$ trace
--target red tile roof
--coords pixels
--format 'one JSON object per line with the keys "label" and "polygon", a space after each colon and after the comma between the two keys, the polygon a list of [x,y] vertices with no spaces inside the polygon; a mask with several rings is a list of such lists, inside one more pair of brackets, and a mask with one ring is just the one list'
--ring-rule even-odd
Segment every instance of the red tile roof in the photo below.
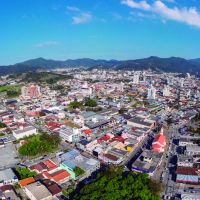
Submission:
{"label": "red tile roof", "polygon": [[51,180],[55,180],[53,181],[58,182],[64,179],[69,177],[71,175],[65,170],[61,170],[57,171],[51,174],[47,172],[43,172],[43,176]]}
{"label": "red tile roof", "polygon": [[9,191],[13,189],[12,185],[4,185],[0,187],[0,191],[2,192]]}
{"label": "red tile roof", "polygon": [[40,172],[44,171],[48,169],[46,165],[42,162],[39,163],[34,165],[33,165],[29,167],[31,170],[38,170],[36,171]]}
{"label": "red tile roof", "polygon": [[91,130],[90,129],[86,129],[85,131],[84,129],[85,134],[90,134],[91,132]]}
{"label": "red tile roof", "polygon": [[154,152],[160,152],[160,150],[164,148],[166,144],[166,137],[161,133],[157,135],[156,136],[153,141],[152,146]]}
{"label": "red tile roof", "polygon": [[55,184],[48,186],[47,187],[47,188],[53,196],[60,193],[61,191],[62,193],[62,189],[55,183]]}
{"label": "red tile roof", "polygon": [[50,171],[57,168],[58,166],[52,161],[48,159],[48,160],[43,161],[43,162],[46,166],[48,170],[49,171]]}
{"label": "red tile roof", "polygon": [[107,141],[110,140],[110,136],[106,135],[103,136],[96,141],[101,144],[103,141]]}
{"label": "red tile roof", "polygon": [[60,128],[61,124],[51,121],[48,121],[47,124],[48,128],[52,130],[57,129],[55,128]]}
{"label": "red tile roof", "polygon": [[176,173],[178,174],[189,175],[196,175],[196,177],[199,173],[200,175],[200,168],[185,167],[177,167]]}
{"label": "red tile roof", "polygon": [[35,182],[35,179],[32,177],[30,177],[19,181],[19,184],[22,186],[26,186],[27,185]]}
{"label": "red tile roof", "polygon": [[116,136],[112,138],[110,142],[117,141],[124,143],[125,139],[121,136]]}
{"label": "red tile roof", "polygon": [[37,170],[38,172],[49,171],[56,169],[58,166],[52,161],[48,159],[49,160],[46,160],[37,164],[33,165],[29,167],[31,170]]}

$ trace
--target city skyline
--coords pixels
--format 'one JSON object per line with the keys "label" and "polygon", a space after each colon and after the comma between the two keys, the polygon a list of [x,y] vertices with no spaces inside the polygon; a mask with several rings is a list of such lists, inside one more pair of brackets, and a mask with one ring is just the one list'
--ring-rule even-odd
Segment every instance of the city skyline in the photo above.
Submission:
{"label": "city skyline", "polygon": [[197,1],[164,0],[160,1],[156,0],[137,1],[127,0],[91,1],[53,0],[46,1],[32,0],[27,1],[23,0],[17,2],[13,0],[0,2],[0,18],[1,16],[0,26],[2,27],[0,40],[1,44],[0,51],[0,65],[5,65],[12,64],[33,58],[42,57],[60,60],[82,58],[86,57],[97,59],[114,59],[121,60],[142,58],[152,56],[168,57],[173,56],[188,58],[199,58],[200,47],[197,45],[200,40],[200,7]]}

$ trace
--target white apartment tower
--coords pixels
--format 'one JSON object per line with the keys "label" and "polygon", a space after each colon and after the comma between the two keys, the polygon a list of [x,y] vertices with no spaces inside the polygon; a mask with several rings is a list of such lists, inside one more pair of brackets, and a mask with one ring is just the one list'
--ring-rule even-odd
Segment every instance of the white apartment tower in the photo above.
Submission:
{"label": "white apartment tower", "polygon": [[180,87],[183,87],[184,85],[184,79],[182,77],[180,80]]}
{"label": "white apartment tower", "polygon": [[170,90],[169,86],[166,85],[163,90],[163,96],[170,96]]}
{"label": "white apartment tower", "polygon": [[136,84],[140,83],[139,82],[139,75],[140,77],[139,73],[135,72],[137,73],[134,73],[133,79],[133,83]]}
{"label": "white apartment tower", "polygon": [[148,90],[147,98],[150,99],[156,99],[156,89],[152,84]]}

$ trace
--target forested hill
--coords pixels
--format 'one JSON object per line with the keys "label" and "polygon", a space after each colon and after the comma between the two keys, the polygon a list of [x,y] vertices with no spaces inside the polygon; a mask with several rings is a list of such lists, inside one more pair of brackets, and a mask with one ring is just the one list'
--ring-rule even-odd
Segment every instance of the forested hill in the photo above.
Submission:
{"label": "forested hill", "polygon": [[80,59],[73,59],[75,60],[70,59],[62,61],[40,58],[33,59],[23,62],[12,65],[6,66],[0,66],[0,75],[3,75],[16,73],[20,73],[39,70],[40,69],[47,70],[59,68],[66,68],[75,67],[80,68],[80,67],[92,69],[95,68],[100,68],[121,70],[125,69],[132,70],[139,70],[150,69],[163,72],[171,72],[188,73],[186,72],[195,73],[200,73],[200,59],[187,60],[183,58],[173,57],[167,58],[163,58],[152,56],[152,57],[141,59],[117,61],[119,60],[104,60],[100,59],[98,60],[86,58]]}

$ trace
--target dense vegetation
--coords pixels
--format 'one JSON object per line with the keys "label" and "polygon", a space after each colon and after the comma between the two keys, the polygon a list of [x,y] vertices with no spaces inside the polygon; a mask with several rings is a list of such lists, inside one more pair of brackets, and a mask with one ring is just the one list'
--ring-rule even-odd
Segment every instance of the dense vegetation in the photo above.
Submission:
{"label": "dense vegetation", "polygon": [[76,166],[73,170],[76,176],[79,176],[85,173],[85,171],[79,167]]}
{"label": "dense vegetation", "polygon": [[196,122],[200,120],[200,113],[197,113],[193,119],[192,120],[192,121]]}
{"label": "dense vegetation", "polygon": [[150,180],[146,174],[138,174],[131,172],[122,173],[122,168],[115,166],[111,166],[107,171],[99,173],[96,179],[92,183],[82,186],[79,191],[75,191],[71,196],[72,199],[79,200],[125,200],[123,199],[130,200],[134,199],[139,200],[158,200],[160,191],[161,191],[161,187],[159,183],[156,183]]}
{"label": "dense vegetation", "polygon": [[63,90],[64,90],[65,87],[62,85],[54,85],[50,88],[53,90],[60,90],[58,91]]}
{"label": "dense vegetation", "polygon": [[198,134],[200,135],[200,127],[196,127],[196,128],[192,126],[189,126],[188,129],[188,131],[193,133]]}
{"label": "dense vegetation", "polygon": [[7,125],[1,122],[0,123],[0,129],[3,128],[7,127],[5,126]]}
{"label": "dense vegetation", "polygon": [[118,61],[116,60],[103,60],[83,59],[79,59],[62,61],[48,60],[43,58],[39,58],[30,60],[20,63],[14,65],[6,66],[1,66],[0,76],[1,75],[17,73],[19,74],[21,73],[39,70],[39,69],[46,70],[58,68],[79,67],[89,67],[90,69],[97,68],[107,68],[111,69],[113,67],[120,70],[126,69],[135,70],[141,70],[150,69],[158,71],[187,73],[188,71],[193,73],[200,72],[200,67],[199,60],[186,60],[182,58],[178,58],[174,57],[169,58],[149,57],[149,58],[133,60]]}
{"label": "dense vegetation", "polygon": [[68,197],[69,194],[73,192],[73,188],[70,184],[67,188],[62,191],[63,196]]}
{"label": "dense vegetation", "polygon": [[36,176],[38,174],[35,172],[33,172],[28,169],[29,168],[24,168],[16,167],[15,171],[17,176],[19,179],[20,180],[27,178]]}
{"label": "dense vegetation", "polygon": [[32,73],[28,73],[24,76],[23,81],[26,82],[31,82],[42,83],[55,84],[57,81],[62,80],[74,78],[72,76],[66,75],[58,74],[51,72],[39,72],[41,73],[34,72],[30,72]]}
{"label": "dense vegetation", "polygon": [[82,108],[83,106],[90,107],[92,108],[97,106],[97,103],[95,99],[89,98],[85,98],[84,101],[78,101],[75,99],[74,101],[70,102],[69,106],[68,104],[68,109],[72,110],[70,109]]}
{"label": "dense vegetation", "polygon": [[192,122],[191,126],[188,127],[188,131],[192,133],[200,135],[200,126],[199,128],[198,123],[200,120],[200,113],[198,113],[195,115],[196,116],[192,118],[191,122]]}
{"label": "dense vegetation", "polygon": [[7,85],[3,86],[0,86],[0,93],[1,93],[5,92],[7,96],[7,97],[11,98],[18,97],[21,93],[21,86],[19,85]]}
{"label": "dense vegetation", "polygon": [[89,107],[93,107],[97,106],[97,104],[95,100],[91,98],[86,98],[84,102],[84,105]]}
{"label": "dense vegetation", "polygon": [[71,109],[69,110],[74,109],[81,108],[83,106],[82,102],[80,102],[76,100],[75,100],[71,102],[70,102],[68,106],[68,109]]}
{"label": "dense vegetation", "polygon": [[28,144],[25,144],[19,148],[19,154],[22,156],[32,156],[43,155],[41,154],[52,152],[57,149],[60,142],[60,138],[58,134],[53,133],[49,135],[50,134],[44,133],[40,133],[42,134],[32,136],[27,139]]}

